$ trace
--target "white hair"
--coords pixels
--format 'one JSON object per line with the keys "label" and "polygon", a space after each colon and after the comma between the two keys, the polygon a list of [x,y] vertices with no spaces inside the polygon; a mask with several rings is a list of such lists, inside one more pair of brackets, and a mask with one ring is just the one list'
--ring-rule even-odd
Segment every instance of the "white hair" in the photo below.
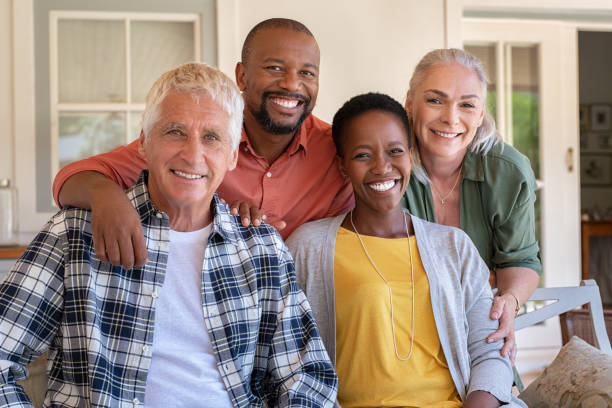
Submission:
{"label": "white hair", "polygon": [[147,94],[145,110],[142,115],[142,127],[146,139],[150,138],[150,133],[158,119],[161,103],[170,91],[186,92],[195,96],[205,94],[221,105],[224,110],[228,113],[230,118],[228,131],[230,135],[232,152],[238,147],[241,137],[244,102],[239,90],[233,81],[219,70],[204,63],[191,62],[184,64],[161,75],[155,82]]}
{"label": "white hair", "polygon": [[[497,131],[494,119],[486,110],[487,85],[488,80],[481,62],[478,58],[465,50],[453,48],[447,49],[437,49],[429,52],[419,61],[409,82],[409,88],[410,97],[414,99],[414,93],[420,83],[422,83],[428,69],[435,65],[444,64],[457,63],[473,71],[477,76],[481,84],[484,97],[483,101],[484,117],[482,123],[476,131],[474,138],[468,147],[469,150],[475,153],[485,154],[496,144],[502,142],[502,137]],[[418,140],[413,136],[413,141],[416,147],[412,149],[412,170],[417,179],[425,184],[429,184],[430,180],[422,163],[418,147]]]}

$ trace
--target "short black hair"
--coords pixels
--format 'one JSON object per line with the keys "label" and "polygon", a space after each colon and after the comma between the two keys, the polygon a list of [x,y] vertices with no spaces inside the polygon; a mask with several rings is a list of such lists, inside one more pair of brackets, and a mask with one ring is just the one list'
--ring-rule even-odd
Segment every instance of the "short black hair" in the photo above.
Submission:
{"label": "short black hair", "polygon": [[366,112],[373,111],[380,111],[389,113],[396,116],[404,126],[409,147],[410,145],[410,126],[406,111],[400,103],[391,97],[385,94],[372,92],[355,96],[346,102],[336,113],[333,118],[332,127],[332,136],[338,156],[343,157],[343,153],[344,131],[350,121],[356,117]]}
{"label": "short black hair", "polygon": [[252,49],[251,44],[258,31],[265,29],[281,28],[303,33],[304,33],[314,38],[312,32],[303,24],[295,20],[284,18],[270,18],[259,23],[253,27],[247,35],[243,44],[241,55],[242,64],[245,64]]}

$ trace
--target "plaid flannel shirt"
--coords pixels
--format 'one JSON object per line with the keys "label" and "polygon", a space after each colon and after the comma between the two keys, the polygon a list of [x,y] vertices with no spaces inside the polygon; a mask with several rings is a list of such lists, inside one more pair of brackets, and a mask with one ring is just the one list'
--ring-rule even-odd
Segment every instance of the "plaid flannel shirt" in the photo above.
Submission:
{"label": "plaid flannel shirt", "polygon": [[[155,208],[148,197],[146,170],[136,185],[126,193],[140,215],[148,249],[148,262],[144,267],[127,270],[100,261],[95,254],[91,237],[90,212],[72,208],[61,211],[52,218],[32,242],[0,287],[0,406],[29,406],[29,401],[22,388],[14,382],[25,377],[27,363],[49,349],[47,369],[50,378],[44,406],[63,407],[130,407],[142,405],[152,348],[156,299],[163,287],[169,244],[169,218]],[[278,233],[268,225],[244,228],[239,223],[239,217],[230,215],[229,208],[215,196],[211,207],[214,213],[213,229],[206,248],[201,285],[201,293],[206,325],[217,360],[217,368],[235,407],[281,406],[286,407],[312,407],[333,406],[336,396],[337,378],[319,335],[309,304],[296,282],[292,260]]]}

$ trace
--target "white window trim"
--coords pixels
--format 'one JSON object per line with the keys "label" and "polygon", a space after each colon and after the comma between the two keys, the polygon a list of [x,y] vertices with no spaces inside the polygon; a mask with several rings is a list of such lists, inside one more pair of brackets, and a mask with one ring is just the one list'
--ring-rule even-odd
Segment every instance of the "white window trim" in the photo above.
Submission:
{"label": "white window trim", "polygon": [[[51,142],[51,173],[54,177],[59,172],[59,111],[81,112],[102,111],[113,111],[126,113],[124,143],[130,143],[131,117],[130,112],[144,110],[144,103],[132,103],[131,87],[131,62],[129,57],[131,53],[131,34],[130,29],[132,21],[147,21],[190,22],[194,24],[194,54],[196,62],[201,60],[200,19],[198,13],[146,13],[122,12],[73,11],[50,11],[49,16],[49,60],[50,108]],[[60,103],[58,93],[58,22],[63,19],[70,20],[76,19],[81,20],[123,21],[125,26],[125,66],[126,102],[122,103]]]}

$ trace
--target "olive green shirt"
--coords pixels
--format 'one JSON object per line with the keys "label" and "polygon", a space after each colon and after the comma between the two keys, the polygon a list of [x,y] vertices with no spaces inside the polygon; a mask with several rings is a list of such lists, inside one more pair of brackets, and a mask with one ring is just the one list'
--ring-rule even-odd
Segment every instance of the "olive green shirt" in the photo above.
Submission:
{"label": "olive green shirt", "polygon": [[[472,240],[489,268],[496,269],[511,267],[525,267],[535,270],[538,274],[542,273],[541,262],[538,243],[535,236],[534,208],[536,184],[534,175],[528,159],[511,146],[499,143],[486,154],[476,154],[469,151],[464,158],[462,181],[460,185],[460,226]],[[436,223],[432,194],[429,184],[424,184],[412,176],[401,205],[416,216]]]}

